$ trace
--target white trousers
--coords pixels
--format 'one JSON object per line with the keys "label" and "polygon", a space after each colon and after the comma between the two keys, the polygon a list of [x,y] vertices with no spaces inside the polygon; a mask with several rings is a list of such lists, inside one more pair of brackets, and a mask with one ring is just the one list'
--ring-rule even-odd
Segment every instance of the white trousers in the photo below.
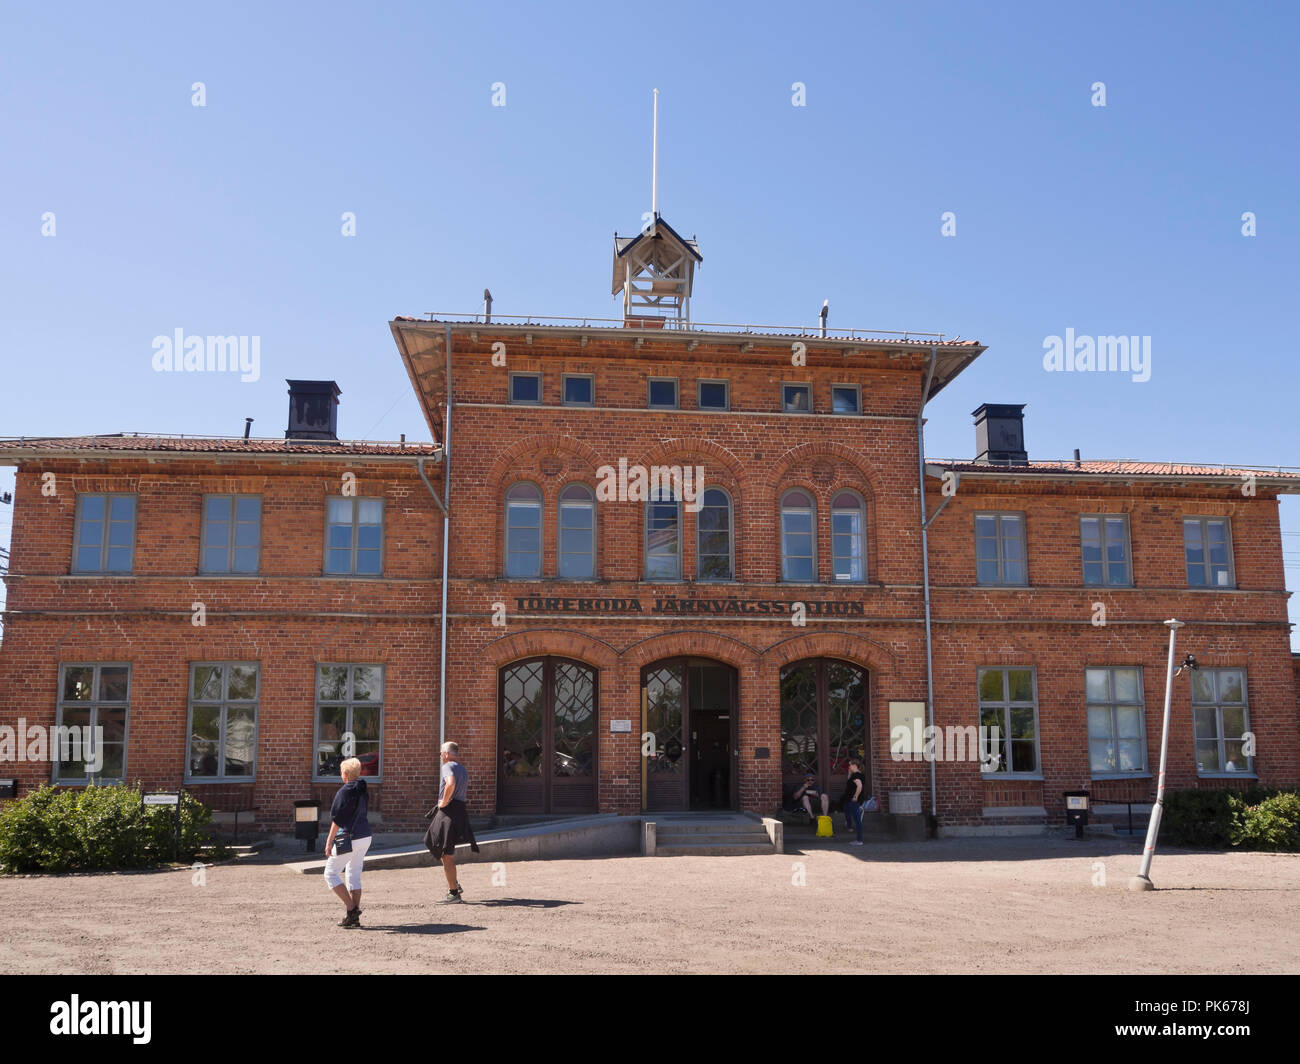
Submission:
{"label": "white trousers", "polygon": [[[324,877],[327,884],[331,889],[343,883],[345,875],[347,888],[351,893],[361,889],[361,874],[365,855],[372,841],[372,837],[353,839],[351,852],[341,855],[328,855],[324,870]],[[340,876],[340,870],[344,871],[344,876]]]}

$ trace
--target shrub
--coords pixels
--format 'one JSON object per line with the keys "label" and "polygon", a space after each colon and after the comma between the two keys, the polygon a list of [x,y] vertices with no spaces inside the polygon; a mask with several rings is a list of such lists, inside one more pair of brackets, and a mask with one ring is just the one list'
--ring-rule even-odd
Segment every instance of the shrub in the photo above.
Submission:
{"label": "shrub", "polygon": [[1246,806],[1237,816],[1233,844],[1251,850],[1300,852],[1300,792],[1280,792],[1253,805]]}
{"label": "shrub", "polygon": [[1234,815],[1242,806],[1241,798],[1233,791],[1193,789],[1169,792],[1165,795],[1159,841],[1173,845],[1225,849],[1231,845],[1234,826]]}
{"label": "shrub", "polygon": [[1252,787],[1243,791],[1195,789],[1168,792],[1165,797],[1160,836],[1160,842],[1181,846],[1218,849],[1233,848],[1300,851],[1300,792],[1282,792],[1269,788]]}
{"label": "shrub", "polygon": [[[172,860],[175,852],[175,808],[168,806],[142,807],[139,786],[89,786],[79,789],[63,789],[47,786],[0,808],[0,869],[12,873],[112,870],[154,867]],[[180,808],[180,860],[190,862],[207,843],[211,810],[183,791]]]}

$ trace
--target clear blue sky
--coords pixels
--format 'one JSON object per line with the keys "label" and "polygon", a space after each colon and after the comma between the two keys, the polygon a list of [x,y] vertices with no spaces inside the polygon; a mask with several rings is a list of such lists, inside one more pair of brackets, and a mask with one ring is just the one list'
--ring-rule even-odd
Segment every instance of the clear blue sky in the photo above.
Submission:
{"label": "clear blue sky", "polygon": [[[0,337],[6,396],[0,435],[133,431],[239,434],[250,415],[257,435],[283,434],[286,377],[335,378],[341,386],[340,433],[354,439],[428,436],[385,322],[396,314],[476,310],[486,285],[500,313],[615,315],[609,283],[612,231],[633,232],[649,205],[650,89],[661,89],[660,212],[681,232],[697,234],[704,258],[692,307],[697,321],[809,324],[829,298],[832,325],[941,331],[983,341],[990,350],[929,407],[928,450],[933,456],[973,456],[971,412],[981,401],[1024,403],[1030,457],[1124,457],[1300,466],[1294,320],[1300,228],[1296,61],[1300,15],[1295,4],[556,4],[321,4],[5,5],[0,8]],[[176,330],[261,337],[260,381],[152,371],[153,338]],[[1139,334],[1152,337],[1152,379],[1043,372],[1043,340],[1072,327],[1078,335]],[[1300,498],[1283,500],[1290,584],[1300,583]],[[956,236],[940,236],[942,212],[955,212]],[[355,212],[356,237],[341,236],[342,212]],[[1256,213],[1257,236],[1242,236],[1242,212]],[[806,107],[791,106],[793,82],[806,84]],[[506,106],[492,107],[492,83],[505,83]],[[43,213],[55,212],[56,236],[41,236]],[[1106,107],[1091,105],[1096,81],[1106,83]],[[206,85],[206,107],[191,106],[196,81]],[[0,543],[12,511],[0,507]]]}

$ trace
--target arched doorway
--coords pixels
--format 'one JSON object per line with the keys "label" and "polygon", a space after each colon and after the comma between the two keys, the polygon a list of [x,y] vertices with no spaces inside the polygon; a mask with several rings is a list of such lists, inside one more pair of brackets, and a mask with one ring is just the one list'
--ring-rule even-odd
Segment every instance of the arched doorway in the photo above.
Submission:
{"label": "arched doorway", "polygon": [[642,669],[643,808],[647,811],[723,810],[738,808],[737,750],[736,669],[719,662],[702,658],[680,657],[653,662]]}
{"label": "arched doorway", "polygon": [[848,775],[848,759],[860,758],[866,780],[866,794],[872,794],[871,766],[868,757],[869,721],[868,671],[849,662],[825,657],[796,661],[782,668],[780,675],[780,705],[783,805],[787,803],[807,772],[814,772],[822,789],[836,802],[841,797]]}
{"label": "arched doorway", "polygon": [[581,813],[597,811],[597,762],[598,678],[596,669],[571,659],[547,656],[515,662],[502,668],[499,673],[498,766],[498,811],[504,813]]}

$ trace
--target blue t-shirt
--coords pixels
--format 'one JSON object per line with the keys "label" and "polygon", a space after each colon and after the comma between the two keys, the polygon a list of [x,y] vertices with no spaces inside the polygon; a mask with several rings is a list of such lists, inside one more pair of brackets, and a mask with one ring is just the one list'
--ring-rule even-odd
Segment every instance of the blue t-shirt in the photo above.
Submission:
{"label": "blue t-shirt", "polygon": [[358,839],[372,836],[367,817],[367,785],[365,779],[358,779],[344,784],[336,793],[331,807],[331,820],[343,830],[350,830],[352,837]]}
{"label": "blue t-shirt", "polygon": [[459,762],[448,762],[443,764],[441,769],[439,794],[441,798],[447,780],[449,776],[454,778],[454,788],[451,800],[467,801],[468,771]]}

